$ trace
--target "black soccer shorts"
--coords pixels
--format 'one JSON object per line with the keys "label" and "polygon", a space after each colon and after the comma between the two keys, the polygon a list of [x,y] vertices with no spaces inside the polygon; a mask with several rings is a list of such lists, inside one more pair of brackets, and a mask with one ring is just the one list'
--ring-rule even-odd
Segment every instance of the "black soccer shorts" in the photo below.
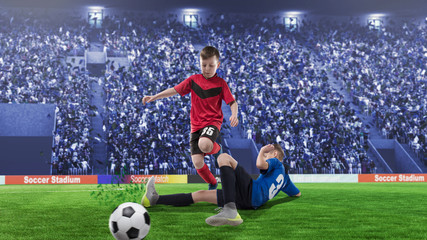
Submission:
{"label": "black soccer shorts", "polygon": [[209,125],[197,131],[190,134],[190,147],[191,155],[199,154],[203,154],[203,153],[199,148],[198,143],[200,138],[202,137],[206,137],[215,142],[218,137],[220,133],[219,129],[215,126],[213,125]]}

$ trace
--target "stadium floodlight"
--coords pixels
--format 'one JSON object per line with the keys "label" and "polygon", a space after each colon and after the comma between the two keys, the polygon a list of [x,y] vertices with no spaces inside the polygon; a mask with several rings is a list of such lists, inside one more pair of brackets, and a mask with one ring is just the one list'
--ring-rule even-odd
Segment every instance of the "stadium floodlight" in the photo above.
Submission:
{"label": "stadium floodlight", "polygon": [[201,11],[200,9],[192,8],[184,8],[186,9],[182,9],[182,12],[185,14],[196,14],[200,12]]}
{"label": "stadium floodlight", "polygon": [[99,12],[103,10],[105,8],[101,6],[88,6],[88,8],[89,10]]}
{"label": "stadium floodlight", "polygon": [[372,13],[374,14],[369,14],[369,18],[374,19],[380,19],[387,16],[387,14],[383,13]]}
{"label": "stadium floodlight", "polygon": [[285,16],[297,16],[302,15],[305,13],[301,11],[287,11],[283,13]]}

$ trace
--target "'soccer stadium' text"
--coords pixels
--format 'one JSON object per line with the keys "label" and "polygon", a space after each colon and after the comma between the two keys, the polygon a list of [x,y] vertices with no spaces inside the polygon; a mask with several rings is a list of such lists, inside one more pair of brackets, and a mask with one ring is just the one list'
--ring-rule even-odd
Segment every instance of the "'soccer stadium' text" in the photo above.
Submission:
{"label": "'soccer stadium' text", "polygon": [[393,175],[389,175],[383,176],[379,175],[375,175],[375,182],[424,182],[424,176],[418,176],[413,174],[409,175],[401,174],[397,176]]}
{"label": "'soccer stadium' text", "polygon": [[81,178],[77,177],[71,177],[67,176],[63,177],[59,176],[45,177],[31,177],[25,176],[24,179],[24,183],[27,184],[52,184],[71,183],[78,184],[81,182]]}

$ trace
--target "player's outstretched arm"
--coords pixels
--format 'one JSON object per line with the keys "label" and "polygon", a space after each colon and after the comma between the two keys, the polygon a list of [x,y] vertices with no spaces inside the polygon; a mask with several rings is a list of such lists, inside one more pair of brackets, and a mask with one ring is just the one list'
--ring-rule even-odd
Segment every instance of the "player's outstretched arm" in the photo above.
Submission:
{"label": "player's outstretched arm", "polygon": [[229,119],[231,127],[235,127],[237,126],[239,121],[238,120],[238,106],[237,101],[233,101],[230,105],[231,111],[232,113]]}
{"label": "player's outstretched arm", "polygon": [[144,105],[147,103],[152,102],[156,100],[173,96],[179,93],[174,89],[176,88],[169,88],[153,96],[144,96],[143,100],[142,101]]}

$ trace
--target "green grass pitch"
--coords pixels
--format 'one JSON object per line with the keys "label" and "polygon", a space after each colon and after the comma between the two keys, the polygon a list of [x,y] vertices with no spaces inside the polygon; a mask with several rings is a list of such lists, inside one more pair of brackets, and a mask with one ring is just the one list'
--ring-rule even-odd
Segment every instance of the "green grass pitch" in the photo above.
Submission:
{"label": "green grass pitch", "polygon": [[[317,184],[296,184],[303,194],[301,198],[290,198],[282,193],[258,210],[239,210],[244,221],[242,225],[235,227],[228,226],[212,227],[205,223],[205,218],[215,214],[215,205],[203,203],[185,207],[157,206],[148,209],[153,224],[146,239],[251,239],[417,239],[427,239],[427,183],[375,183]],[[43,240],[78,239],[113,239],[108,228],[108,218],[114,207],[104,204],[90,195],[91,191],[98,190],[97,185],[4,185],[0,187],[0,240],[38,239]],[[194,191],[207,188],[207,184],[156,184],[159,194],[168,194]],[[139,201],[139,199],[129,199],[129,201]]]}

